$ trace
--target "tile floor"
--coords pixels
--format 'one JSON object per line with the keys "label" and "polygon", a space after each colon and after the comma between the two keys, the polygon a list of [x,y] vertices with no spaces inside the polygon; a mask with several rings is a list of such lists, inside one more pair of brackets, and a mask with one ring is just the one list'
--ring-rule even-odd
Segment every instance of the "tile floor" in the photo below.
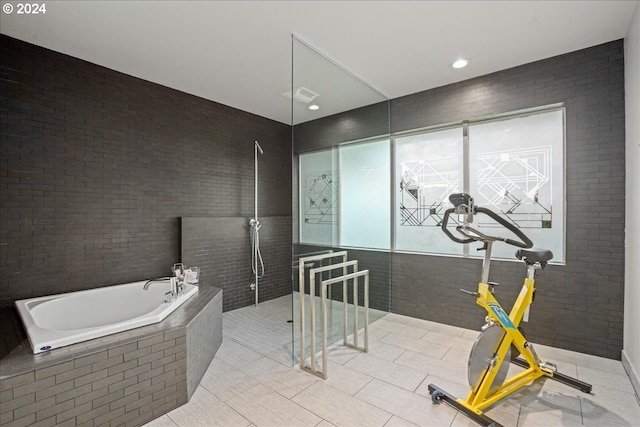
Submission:
{"label": "tile floor", "polygon": [[[288,296],[263,303],[258,307],[248,307],[224,313],[224,339],[221,347],[189,403],[148,424],[147,427],[241,426],[387,426],[444,426],[457,427],[476,426],[469,419],[446,404],[432,405],[427,387],[432,382],[458,397],[466,396],[468,389],[466,374],[467,357],[478,332],[399,315],[388,314],[370,324],[370,352],[364,353],[338,345],[330,346],[328,380],[323,380],[290,365],[292,351],[291,298]],[[505,426],[640,426],[640,406],[621,362],[544,346],[537,344],[536,349],[541,358],[556,363],[559,371],[593,384],[592,394],[586,394],[552,380],[539,381],[488,411],[488,415]]]}

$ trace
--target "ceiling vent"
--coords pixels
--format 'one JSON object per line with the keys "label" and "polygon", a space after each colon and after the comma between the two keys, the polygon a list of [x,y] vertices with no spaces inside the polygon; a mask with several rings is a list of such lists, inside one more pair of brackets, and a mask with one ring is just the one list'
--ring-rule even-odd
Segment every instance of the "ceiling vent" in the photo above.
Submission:
{"label": "ceiling vent", "polygon": [[311,90],[301,86],[292,90],[286,91],[281,94],[288,99],[293,99],[299,102],[305,103],[305,104],[310,102],[320,95],[319,94]]}

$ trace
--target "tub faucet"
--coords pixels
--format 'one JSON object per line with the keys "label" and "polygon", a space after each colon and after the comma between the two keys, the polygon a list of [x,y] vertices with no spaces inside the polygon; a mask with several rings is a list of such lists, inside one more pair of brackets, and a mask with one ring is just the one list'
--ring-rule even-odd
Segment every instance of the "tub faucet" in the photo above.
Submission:
{"label": "tub faucet", "polygon": [[172,277],[171,280],[171,293],[174,298],[175,298],[179,297],[182,293],[182,289],[183,289],[182,285],[178,277]]}
{"label": "tub faucet", "polygon": [[178,281],[178,277],[163,277],[165,278],[151,279],[146,281],[143,287],[145,291],[149,289],[150,285],[155,282],[165,282],[168,280],[170,283],[170,291],[165,293],[165,302],[170,302],[175,300],[182,295],[184,287]]}
{"label": "tub faucet", "polygon": [[162,277],[164,278],[159,278],[147,280],[144,285],[143,288],[145,291],[149,289],[149,288],[152,283],[157,282],[169,280],[172,278],[168,277]]}
{"label": "tub faucet", "polygon": [[179,263],[172,267],[173,276],[147,280],[143,286],[143,290],[147,290],[153,282],[164,281],[162,282],[169,280],[170,284],[170,291],[165,293],[165,302],[170,302],[175,300],[182,296],[186,287],[185,278],[185,270],[183,264]]}
{"label": "tub faucet", "polygon": [[171,291],[174,298],[181,297],[186,287],[185,278],[186,278],[184,265],[181,263],[177,263],[173,265],[172,270],[174,277],[172,277],[171,287]]}

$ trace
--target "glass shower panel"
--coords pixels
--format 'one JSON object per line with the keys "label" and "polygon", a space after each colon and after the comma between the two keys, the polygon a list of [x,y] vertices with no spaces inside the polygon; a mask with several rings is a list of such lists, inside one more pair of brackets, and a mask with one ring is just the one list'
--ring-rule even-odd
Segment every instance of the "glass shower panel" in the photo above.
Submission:
{"label": "glass shower panel", "polygon": [[[317,353],[322,348],[320,292],[324,285],[328,292],[327,313],[327,341],[329,345],[342,342],[344,328],[342,280],[332,285],[320,283],[345,274],[343,267],[329,268],[346,258],[348,262],[358,260],[358,270],[370,270],[370,323],[390,311],[390,261],[389,244],[391,231],[389,221],[389,108],[387,99],[353,74],[294,35],[292,41],[292,76],[291,87],[287,94],[290,99],[292,112],[293,172],[293,268],[292,272],[293,364],[299,363],[303,340],[306,365],[310,365],[311,343],[311,307],[315,307],[316,336],[314,342]],[[364,197],[373,203],[374,193],[388,198],[370,209],[383,210],[383,216],[371,220],[365,229],[357,220],[362,220],[362,206],[357,197]],[[386,183],[381,176],[372,182],[370,173],[382,166],[384,158],[376,158],[377,152],[357,151],[370,144],[371,150],[386,145]],[[350,336],[354,328],[352,282],[349,282],[347,331]],[[363,279],[358,280],[358,329],[363,329]],[[356,162],[359,155],[372,155],[369,174]],[[313,298],[310,291],[311,269],[328,269],[314,274]],[[302,269],[303,273],[304,293],[300,292],[300,273]],[[305,307],[304,318],[300,314],[303,300]],[[346,273],[351,273],[353,266],[348,266]]]}

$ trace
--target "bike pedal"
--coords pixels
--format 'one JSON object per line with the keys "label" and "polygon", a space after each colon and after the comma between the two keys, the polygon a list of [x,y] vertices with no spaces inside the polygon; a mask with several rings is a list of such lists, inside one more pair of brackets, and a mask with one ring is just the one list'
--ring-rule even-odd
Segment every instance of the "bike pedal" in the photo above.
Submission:
{"label": "bike pedal", "polygon": [[555,373],[556,371],[557,373],[557,367],[554,363],[548,362],[544,362],[540,364],[540,368],[547,371]]}

